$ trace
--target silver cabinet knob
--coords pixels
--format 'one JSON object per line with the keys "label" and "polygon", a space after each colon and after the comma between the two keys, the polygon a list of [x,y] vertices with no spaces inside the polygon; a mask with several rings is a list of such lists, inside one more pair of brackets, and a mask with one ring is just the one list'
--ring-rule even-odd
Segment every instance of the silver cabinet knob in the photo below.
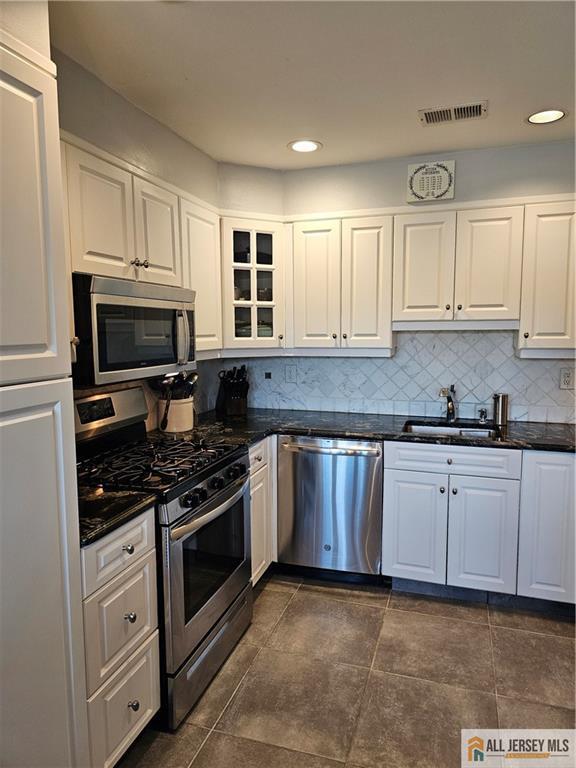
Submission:
{"label": "silver cabinet knob", "polygon": [[142,262],[142,266],[146,269],[150,268],[149,267],[149,263],[148,259],[146,259]]}
{"label": "silver cabinet knob", "polygon": [[343,339],[347,339],[348,337],[346,333],[343,334]]}
{"label": "silver cabinet knob", "polygon": [[128,621],[129,623],[133,624],[136,622],[137,618],[137,614],[134,612],[129,612],[124,615],[124,619]]}
{"label": "silver cabinet knob", "polygon": [[446,304],[446,310],[450,310],[451,306],[450,304]]}
{"label": "silver cabinet knob", "polygon": [[462,310],[463,306],[462,304],[458,304],[457,307],[458,310]]}
{"label": "silver cabinet knob", "polygon": [[444,488],[446,487],[440,487],[440,489],[439,489],[441,494],[444,494],[446,489]]}
{"label": "silver cabinet knob", "polygon": [[135,550],[134,545],[130,544],[125,544],[127,545],[123,545],[122,550],[126,552],[127,554],[131,555],[133,554]]}
{"label": "silver cabinet knob", "polygon": [[259,455],[255,457],[257,462],[262,462],[263,459],[262,455]]}
{"label": "silver cabinet knob", "polygon": [[71,338],[70,342],[74,347],[78,347],[80,343],[80,340],[78,336],[75,336]]}
{"label": "silver cabinet knob", "polygon": [[139,710],[140,706],[140,702],[137,700],[133,700],[129,702],[128,703],[127,707],[136,712]]}
{"label": "silver cabinet knob", "polygon": [[278,337],[278,338],[281,342],[284,338],[283,334],[279,334]]}
{"label": "silver cabinet knob", "polygon": [[332,336],[333,339],[337,339],[337,334],[335,333],[333,333]]}
{"label": "silver cabinet knob", "polygon": [[458,491],[457,487],[452,489],[452,494],[455,495],[457,495]]}
{"label": "silver cabinet knob", "polygon": [[525,339],[528,339],[529,337],[529,333],[527,332],[526,331],[523,335]]}
{"label": "silver cabinet knob", "polygon": [[453,460],[450,458],[447,459],[447,464],[450,465],[453,463]]}
{"label": "silver cabinet knob", "polygon": [[138,259],[140,258],[136,258],[130,261],[130,265],[134,265],[132,266],[138,267],[142,266],[142,262]]}

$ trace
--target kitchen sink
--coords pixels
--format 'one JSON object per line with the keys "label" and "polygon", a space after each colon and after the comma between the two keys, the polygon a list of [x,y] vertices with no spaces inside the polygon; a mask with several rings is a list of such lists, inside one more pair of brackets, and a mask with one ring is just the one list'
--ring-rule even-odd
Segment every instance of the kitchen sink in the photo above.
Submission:
{"label": "kitchen sink", "polygon": [[485,439],[497,439],[499,436],[496,430],[487,426],[481,426],[457,424],[438,424],[422,423],[407,421],[403,428],[403,432],[431,436],[450,436],[474,438]]}

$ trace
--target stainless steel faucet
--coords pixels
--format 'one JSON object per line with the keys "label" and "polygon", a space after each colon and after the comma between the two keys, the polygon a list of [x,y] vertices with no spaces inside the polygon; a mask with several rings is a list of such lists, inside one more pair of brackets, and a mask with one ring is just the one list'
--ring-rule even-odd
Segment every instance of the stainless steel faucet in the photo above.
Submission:
{"label": "stainless steel faucet", "polygon": [[442,388],[439,393],[441,397],[446,397],[447,401],[446,415],[446,419],[448,423],[454,422],[456,419],[455,389],[455,387],[453,384],[448,388]]}

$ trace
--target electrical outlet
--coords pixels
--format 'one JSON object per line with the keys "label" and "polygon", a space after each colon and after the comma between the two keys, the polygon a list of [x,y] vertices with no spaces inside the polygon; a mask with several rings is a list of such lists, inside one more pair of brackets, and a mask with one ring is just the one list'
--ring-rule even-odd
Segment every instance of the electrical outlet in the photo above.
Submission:
{"label": "electrical outlet", "polygon": [[297,366],[293,364],[285,364],[285,383],[297,384]]}
{"label": "electrical outlet", "polygon": [[575,373],[574,368],[565,367],[560,369],[560,381],[559,388],[566,390],[574,390],[574,377]]}

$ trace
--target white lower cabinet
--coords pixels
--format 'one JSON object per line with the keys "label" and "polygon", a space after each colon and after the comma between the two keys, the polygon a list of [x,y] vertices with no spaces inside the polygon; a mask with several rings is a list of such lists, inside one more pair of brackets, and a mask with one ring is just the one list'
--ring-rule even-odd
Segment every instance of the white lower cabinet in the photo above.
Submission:
{"label": "white lower cabinet", "polygon": [[159,664],[158,631],[155,631],[126,662],[94,695],[88,702],[88,712],[90,735],[92,768],[100,767],[109,768],[115,764],[157,711],[160,705]]}
{"label": "white lower cabinet", "polygon": [[160,707],[160,689],[156,581],[156,557],[154,535],[154,510],[150,509],[133,520],[82,550],[82,562],[84,577],[84,615],[85,649],[91,760],[91,768],[112,768]]}
{"label": "white lower cabinet", "polygon": [[275,438],[266,438],[250,448],[250,456],[251,538],[252,583],[255,585],[268,568],[273,560],[274,556],[273,538],[275,530],[274,481],[275,480],[274,467],[272,460],[273,452],[269,443]]}
{"label": "white lower cabinet", "polygon": [[444,584],[446,580],[446,561],[448,501],[448,475],[431,473],[384,469],[384,499],[382,565],[382,574],[404,578]]}
{"label": "white lower cabinet", "polygon": [[518,568],[518,594],[564,602],[575,602],[575,454],[524,451],[521,497]]}
{"label": "white lower cabinet", "polygon": [[449,585],[488,590],[511,594],[516,594],[516,571],[518,540],[518,526],[520,487],[520,481],[481,477],[451,476],[448,524],[448,548],[447,581]]}

